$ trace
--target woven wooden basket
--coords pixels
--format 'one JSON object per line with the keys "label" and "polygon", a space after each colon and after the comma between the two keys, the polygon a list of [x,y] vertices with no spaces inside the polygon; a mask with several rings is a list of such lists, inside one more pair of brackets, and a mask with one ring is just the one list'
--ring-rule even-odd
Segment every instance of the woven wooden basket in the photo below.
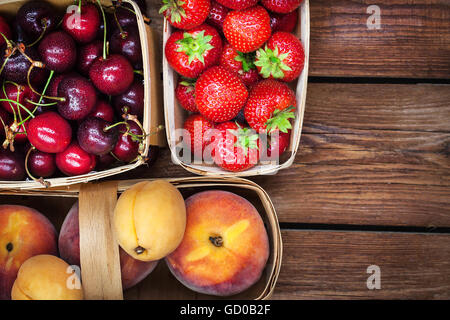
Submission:
{"label": "woven wooden basket", "polygon": [[[188,115],[179,105],[175,97],[175,90],[178,80],[178,76],[174,70],[170,67],[164,54],[163,63],[164,103],[165,120],[166,124],[166,135],[171,152],[173,161],[187,170],[195,174],[201,175],[226,176],[252,176],[264,174],[275,174],[278,170],[290,167],[294,161],[299,146],[305,108],[309,65],[310,25],[309,0],[304,0],[299,10],[299,22],[297,26],[295,34],[301,39],[305,52],[305,65],[302,73],[298,80],[290,84],[296,92],[297,104],[296,116],[292,131],[290,144],[285,154],[281,155],[279,163],[260,164],[246,171],[235,173],[231,173],[218,167],[206,164],[198,164],[186,163],[179,155],[181,151],[176,148],[180,143],[180,139],[175,135],[176,130],[183,128],[183,124]],[[163,42],[163,49],[174,28],[165,19],[164,23]]]}
{"label": "woven wooden basket", "polygon": [[[68,210],[74,202],[74,198],[79,198],[80,248],[80,253],[83,287],[86,299],[173,299],[208,299],[212,297],[198,294],[184,287],[171,275],[165,263],[161,261],[156,269],[141,283],[123,294],[122,290],[118,246],[111,228],[111,216],[117,200],[118,194],[142,180],[130,180],[99,183],[80,184],[68,186],[37,190],[6,190],[0,191],[0,203],[27,205],[42,212],[59,228]],[[176,186],[185,197],[201,191],[215,189],[231,191],[246,198],[255,206],[261,215],[268,233],[271,252],[264,272],[259,282],[241,294],[231,297],[233,299],[268,299],[273,293],[280,270],[282,257],[282,242],[280,228],[274,207],[267,193],[258,185],[250,181],[239,178],[222,178],[194,177],[166,179]],[[34,197],[39,197],[39,201]]]}
{"label": "woven wooden basket", "polygon": [[[143,127],[148,134],[152,129],[163,123],[162,113],[160,92],[161,92],[159,77],[160,77],[160,69],[159,50],[156,45],[158,41],[152,28],[145,24],[143,16],[138,6],[134,1],[128,0],[123,0],[124,3],[130,3],[136,13],[138,26],[140,37],[142,50],[145,94],[144,97],[144,108]],[[125,172],[133,169],[145,163],[142,160],[137,162],[98,172],[94,171],[84,175],[77,176],[45,179],[53,186],[63,186],[96,180]],[[27,181],[0,181],[0,189],[6,188],[25,189],[43,188],[42,184],[32,180]],[[29,0],[2,0],[0,3],[0,14],[7,16],[11,16],[15,15],[19,7]],[[164,139],[163,134],[156,134],[148,137],[145,141],[144,155],[148,155],[149,145],[164,145],[163,141]],[[73,4],[73,0],[46,0],[62,11],[71,4]],[[102,0],[101,3],[105,5],[112,5],[111,0]]]}

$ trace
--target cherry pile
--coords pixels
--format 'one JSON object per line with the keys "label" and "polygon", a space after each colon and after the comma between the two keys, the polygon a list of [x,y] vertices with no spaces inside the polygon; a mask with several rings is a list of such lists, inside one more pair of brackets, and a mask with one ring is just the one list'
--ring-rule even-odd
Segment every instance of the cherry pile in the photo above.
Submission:
{"label": "cherry pile", "polygon": [[[19,181],[29,177],[46,185],[44,178],[63,175],[70,176],[83,175],[95,170],[103,170],[114,166],[139,160],[143,157],[143,142],[146,136],[142,124],[144,105],[144,87],[142,75],[142,51],[135,12],[129,4],[114,1],[112,6],[103,7],[98,0],[90,1],[78,0],[75,5],[60,13],[50,3],[43,1],[30,1],[21,6],[15,17],[8,21],[0,15],[0,134],[4,141],[0,150],[0,180]],[[144,11],[145,1],[138,1]],[[150,152],[155,158],[157,149]]]}
{"label": "cherry pile", "polygon": [[175,91],[175,95],[181,107],[188,111],[189,115],[184,123],[183,141],[197,160],[213,160],[214,164],[228,171],[237,172],[247,170],[264,161],[279,161],[279,157],[290,145],[292,124],[297,106],[296,96],[289,83],[297,79],[304,69],[305,54],[302,43],[293,33],[299,19],[298,12],[303,0],[163,0],[163,5],[160,11],[174,28],[165,46],[165,56],[169,64],[179,74],[179,80]]}

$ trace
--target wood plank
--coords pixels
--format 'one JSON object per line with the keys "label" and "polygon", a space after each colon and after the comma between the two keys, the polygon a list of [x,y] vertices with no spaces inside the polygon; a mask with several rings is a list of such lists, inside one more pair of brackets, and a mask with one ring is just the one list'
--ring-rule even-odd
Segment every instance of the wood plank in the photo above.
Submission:
{"label": "wood plank", "polygon": [[[446,0],[398,0],[394,2],[387,0],[380,0],[375,3],[367,0],[336,0],[331,2],[326,0],[316,0],[310,1],[311,11],[311,29],[310,76],[361,77],[437,78],[450,78],[450,3]],[[367,13],[368,7],[374,4],[378,5],[381,11],[381,29],[370,30],[367,26],[367,20],[372,15]],[[161,3],[156,0],[147,0],[149,4],[148,14],[152,19],[152,25],[160,31],[162,27],[162,17],[157,13]]]}
{"label": "wood plank", "polygon": [[[343,76],[380,77],[429,78],[449,78],[450,72],[450,3],[445,0],[398,0],[394,2],[389,0],[372,1],[360,0],[344,0],[332,1],[320,0],[311,2],[311,57],[310,76]],[[371,14],[367,13],[368,7],[375,4],[380,8],[381,16],[381,22],[380,29],[370,30],[366,24]]]}
{"label": "wood plank", "polygon": [[[358,232],[304,231],[284,230],[283,235],[284,247],[283,262],[280,274],[273,298],[278,299],[450,299],[450,294],[450,234],[425,234]],[[366,283],[369,276],[366,269],[373,264],[379,266],[381,277],[381,290],[368,290]]]}

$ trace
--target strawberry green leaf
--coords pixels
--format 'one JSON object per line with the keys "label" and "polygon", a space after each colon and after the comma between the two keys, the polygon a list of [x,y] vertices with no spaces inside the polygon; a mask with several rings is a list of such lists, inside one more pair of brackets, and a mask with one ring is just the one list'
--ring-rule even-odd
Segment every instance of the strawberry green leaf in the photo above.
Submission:
{"label": "strawberry green leaf", "polygon": [[276,79],[280,79],[284,78],[284,71],[293,71],[284,61],[289,55],[288,53],[280,54],[277,45],[273,51],[266,45],[264,49],[260,48],[257,52],[257,56],[256,60],[254,64],[261,68],[260,73],[264,78],[268,78],[271,76]]}
{"label": "strawberry green leaf", "polygon": [[204,36],[205,31],[204,30],[196,34],[192,34],[188,32],[184,32],[183,38],[175,42],[180,46],[177,48],[177,52],[184,52],[188,57],[188,61],[190,65],[195,59],[196,59],[204,64],[204,53],[214,48],[210,43],[212,39],[211,35]]}
{"label": "strawberry green leaf", "polygon": [[294,119],[295,115],[293,111],[295,108],[292,106],[281,111],[277,108],[273,113],[272,118],[268,119],[266,123],[266,129],[269,134],[276,130],[278,130],[284,133],[287,133],[289,128],[290,130],[292,127],[291,123],[289,119]]}
{"label": "strawberry green leaf", "polygon": [[228,131],[234,135],[237,139],[236,144],[235,142],[235,147],[241,148],[243,151],[245,156],[247,156],[248,150],[251,149],[258,149],[258,142],[259,138],[258,134],[254,133],[256,132],[250,128],[242,128],[237,122],[238,129],[234,130],[229,129]]}
{"label": "strawberry green leaf", "polygon": [[160,14],[165,12],[167,11],[166,17],[173,23],[180,23],[181,21],[181,17],[186,18],[186,13],[184,8],[182,7],[185,3],[184,1],[180,0],[163,0],[163,5],[159,11]]}
{"label": "strawberry green leaf", "polygon": [[255,67],[254,62],[256,54],[255,52],[248,53],[244,53],[237,51],[238,55],[234,58],[234,60],[242,63],[242,69],[244,72],[248,72],[250,69],[254,69]]}

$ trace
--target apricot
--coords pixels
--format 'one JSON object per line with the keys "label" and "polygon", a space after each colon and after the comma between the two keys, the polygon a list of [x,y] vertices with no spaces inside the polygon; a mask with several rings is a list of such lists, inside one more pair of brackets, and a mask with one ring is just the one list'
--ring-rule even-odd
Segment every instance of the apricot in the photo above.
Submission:
{"label": "apricot", "polygon": [[[61,258],[70,264],[80,266],[80,253],[79,230],[79,210],[78,201],[72,206],[63,223],[59,237],[58,245]],[[146,277],[154,270],[158,263],[158,261],[145,262],[134,259],[123,250],[124,249],[119,248],[121,270],[122,286],[124,290],[128,289],[136,285]]]}
{"label": "apricot", "polygon": [[186,225],[186,210],[183,198],[179,191],[169,182],[162,180],[156,180],[149,182],[142,182],[133,186],[124,192],[119,198],[114,212],[113,225],[119,245],[131,256],[136,259],[143,261],[151,261],[158,260],[165,257],[176,249],[180,243],[183,237]]}
{"label": "apricot", "polygon": [[36,255],[43,254],[50,254],[55,255],[58,253],[57,244],[57,234],[53,225],[46,217],[36,210],[27,207],[14,205],[0,205],[0,300],[10,299],[11,290],[19,269],[23,262]]}
{"label": "apricot", "polygon": [[83,300],[83,292],[80,280],[72,268],[64,261],[56,256],[48,255],[38,255],[29,259],[23,263],[19,270],[11,292],[11,296],[13,300]]}
{"label": "apricot", "polygon": [[186,200],[187,220],[185,235],[179,247],[166,258],[167,265],[174,276],[187,287],[197,292],[211,295],[228,296],[242,292],[251,286],[259,280],[269,257],[269,247],[268,236],[261,218],[255,207],[247,200],[233,193],[222,191],[204,191],[191,196]]}

